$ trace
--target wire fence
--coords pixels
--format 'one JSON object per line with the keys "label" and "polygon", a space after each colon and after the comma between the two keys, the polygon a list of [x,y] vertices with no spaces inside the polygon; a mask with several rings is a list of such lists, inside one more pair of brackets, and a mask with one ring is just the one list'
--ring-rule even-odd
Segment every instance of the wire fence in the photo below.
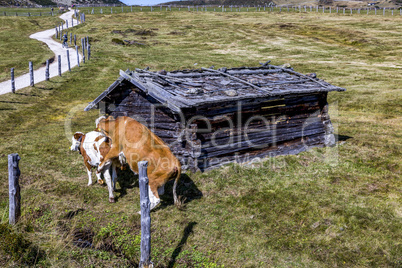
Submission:
{"label": "wire fence", "polygon": [[[393,16],[402,15],[402,8],[380,8],[374,7],[358,8],[336,7],[314,6],[271,6],[209,6],[205,5],[199,6],[178,6],[168,5],[146,6],[118,6],[114,4],[106,5],[86,4],[88,5],[78,5],[74,7],[81,10],[81,12],[87,14],[113,14],[139,12],[168,12],[177,11],[200,12],[265,12],[272,13],[277,12],[300,13],[306,13],[310,12],[331,14],[352,15],[372,15]],[[56,11],[52,12],[46,11],[42,12],[38,11],[32,12],[26,12],[10,11],[8,8],[7,11],[0,11],[0,16],[54,16],[60,13]]]}

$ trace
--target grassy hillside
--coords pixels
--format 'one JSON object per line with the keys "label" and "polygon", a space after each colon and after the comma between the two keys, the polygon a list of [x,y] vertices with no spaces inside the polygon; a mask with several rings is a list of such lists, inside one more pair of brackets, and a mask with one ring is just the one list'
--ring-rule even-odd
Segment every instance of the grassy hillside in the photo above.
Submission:
{"label": "grassy hillside", "polygon": [[[268,59],[277,65],[289,63],[299,72],[313,72],[330,83],[347,88],[345,93],[329,93],[330,113],[340,140],[335,148],[317,148],[295,156],[280,156],[252,166],[231,165],[210,172],[182,175],[179,194],[187,198],[186,209],[181,212],[174,207],[170,188],[160,207],[152,213],[152,259],[157,267],[396,267],[402,266],[401,195],[402,108],[401,91],[402,17],[348,16],[310,13],[223,13],[163,12],[137,13],[87,16],[87,23],[72,31],[79,37],[89,35],[92,47],[92,60],[62,77],[10,94],[0,96],[0,119],[2,140],[0,147],[0,266],[32,265],[62,267],[86,267],[137,266],[139,255],[140,217],[136,213],[139,209],[139,195],[137,178],[128,172],[121,172],[116,194],[118,203],[108,204],[107,188],[97,185],[86,187],[87,180],[81,156],[69,151],[71,131],[92,131],[97,111],[83,112],[83,108],[111,84],[118,76],[119,69],[149,67],[153,70],[170,70],[214,65],[220,67],[253,66]],[[10,152],[21,155],[22,218],[16,226],[8,227],[7,156]],[[121,45],[112,39],[137,41],[146,45]]]}
{"label": "grassy hillside", "polygon": [[[232,5],[245,6],[265,6],[272,2],[279,6],[314,6],[318,5],[331,6],[341,6],[353,8],[367,7],[367,4],[373,2],[369,0],[355,1],[350,1],[346,0],[344,1],[322,0],[317,1],[315,0],[275,0],[271,1],[265,0],[195,0],[191,1],[171,1],[167,4],[186,5],[223,5],[228,6]],[[383,0],[379,1],[375,1],[379,7],[400,7],[402,4],[402,0]]]}
{"label": "grassy hillside", "polygon": [[[45,19],[39,19],[31,17],[8,17],[0,16],[0,23],[1,27],[0,34],[0,51],[3,51],[0,54],[0,81],[4,81],[10,79],[10,69],[14,67],[15,69],[15,75],[20,75],[24,73],[28,73],[28,65],[29,61],[32,61],[35,69],[45,64],[46,60],[54,56],[53,52],[44,44],[36,40],[30,39],[28,36],[34,32],[46,30],[63,21],[56,17],[48,17]],[[10,10],[5,11],[10,13]]]}

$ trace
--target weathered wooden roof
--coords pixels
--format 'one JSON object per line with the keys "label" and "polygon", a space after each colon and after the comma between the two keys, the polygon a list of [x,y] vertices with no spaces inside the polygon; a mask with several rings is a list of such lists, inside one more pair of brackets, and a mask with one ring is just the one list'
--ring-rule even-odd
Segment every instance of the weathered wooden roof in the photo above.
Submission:
{"label": "weathered wooden roof", "polygon": [[345,88],[337,87],[315,77],[315,74],[304,75],[294,71],[290,68],[284,68],[266,63],[260,67],[222,68],[217,70],[209,68],[204,68],[193,70],[184,70],[168,72],[164,71],[156,72],[152,72],[145,69],[137,69],[134,71],[120,71],[120,77],[105,91],[86,107],[85,111],[92,109],[104,98],[124,81],[128,81],[143,92],[150,95],[161,103],[165,104],[175,112],[179,112],[183,108],[189,108],[201,105],[217,103],[224,101],[234,101],[239,100],[275,96],[282,96],[294,94],[303,94],[319,92],[341,91],[345,91]]}

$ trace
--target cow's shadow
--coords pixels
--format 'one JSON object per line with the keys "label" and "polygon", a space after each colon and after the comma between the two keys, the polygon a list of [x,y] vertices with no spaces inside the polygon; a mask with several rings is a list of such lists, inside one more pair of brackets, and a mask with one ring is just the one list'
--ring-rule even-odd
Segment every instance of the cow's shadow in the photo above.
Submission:
{"label": "cow's shadow", "polygon": [[[181,176],[177,188],[177,193],[178,197],[184,205],[194,200],[202,198],[203,194],[198,188],[192,180],[187,174],[181,174]],[[165,194],[160,196],[161,202],[153,211],[157,211],[158,210],[163,209],[174,204],[173,192],[173,188],[174,180],[172,180],[165,184]]]}
{"label": "cow's shadow", "polygon": [[[120,189],[116,189],[116,191],[114,191],[120,194],[114,198],[117,203],[119,199],[124,197],[127,193],[127,189],[131,189],[137,187],[139,187],[138,179],[138,175],[134,174],[129,167],[125,167],[125,169],[123,170],[117,170],[117,180],[118,184],[120,187]],[[117,188],[117,182],[116,184],[116,188]]]}
{"label": "cow's shadow", "polygon": [[[182,202],[184,204],[191,202],[193,200],[202,198],[203,194],[198,188],[192,180],[187,174],[181,174],[181,176],[177,188],[177,194],[179,198]],[[117,203],[121,198],[122,200],[127,193],[127,190],[139,187],[138,176],[133,173],[129,167],[124,170],[118,170],[117,173],[118,178],[117,180],[119,187],[115,187],[118,188],[115,192],[120,194],[114,197]],[[165,184],[165,193],[160,196],[161,202],[159,206],[155,210],[163,209],[169,206],[174,205],[173,193],[173,189],[174,179]]]}

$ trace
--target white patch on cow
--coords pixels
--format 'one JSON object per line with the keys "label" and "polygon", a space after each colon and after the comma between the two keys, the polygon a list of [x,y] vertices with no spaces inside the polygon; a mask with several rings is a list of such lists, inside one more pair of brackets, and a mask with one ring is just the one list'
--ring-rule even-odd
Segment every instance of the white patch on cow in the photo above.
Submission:
{"label": "white patch on cow", "polygon": [[[101,144],[106,141],[106,137],[101,133],[96,131],[93,131],[86,134],[85,139],[83,145],[84,150],[85,150],[87,155],[90,160],[88,160],[88,163],[92,166],[97,166],[100,164],[101,160],[101,155],[99,149]],[[102,138],[97,141],[94,140],[101,136]]]}

